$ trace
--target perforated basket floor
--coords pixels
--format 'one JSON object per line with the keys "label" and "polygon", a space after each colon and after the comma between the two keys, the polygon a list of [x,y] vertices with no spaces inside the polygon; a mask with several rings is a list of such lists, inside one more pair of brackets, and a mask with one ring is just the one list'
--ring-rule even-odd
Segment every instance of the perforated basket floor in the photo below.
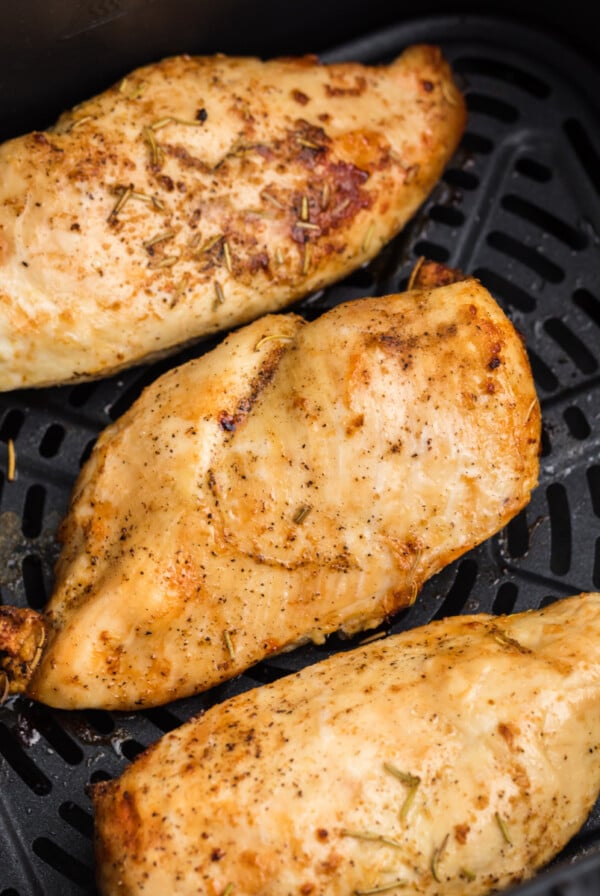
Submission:
{"label": "perforated basket floor", "polygon": [[[440,184],[409,227],[372,264],[340,284],[295,306],[311,319],[343,299],[402,290],[416,259],[423,254],[475,274],[491,290],[525,337],[542,405],[544,434],[540,482],[527,509],[500,534],[451,565],[425,586],[414,608],[401,612],[385,630],[397,631],[450,614],[480,611],[503,613],[537,607],[564,595],[600,588],[600,146],[600,74],[555,41],[514,23],[469,17],[415,20],[331,52],[327,58],[385,61],[416,41],[440,43],[462,82],[469,108],[468,132]],[[350,645],[333,636],[324,648],[306,648],[259,665],[239,679],[196,698],[137,714],[53,711],[20,698],[0,708],[0,896],[76,896],[94,893],[91,808],[85,785],[117,774],[146,746],[197,711],[242,690],[276,678]],[[72,387],[0,395],[0,595],[3,602],[42,608],[51,592],[56,532],[77,473],[100,430],[128,407],[141,389],[167,367],[207,350],[215,341],[200,343],[175,358],[108,380]],[[596,896],[600,891],[600,803],[585,826],[550,869],[512,893],[522,896]],[[16,448],[16,480],[7,481],[8,441]]]}

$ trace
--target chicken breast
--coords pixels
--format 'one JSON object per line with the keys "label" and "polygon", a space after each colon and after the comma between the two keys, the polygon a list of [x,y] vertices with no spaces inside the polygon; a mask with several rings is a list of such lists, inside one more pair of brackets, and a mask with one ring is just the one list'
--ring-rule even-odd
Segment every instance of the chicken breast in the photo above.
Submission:
{"label": "chicken breast", "polygon": [[583,824],[600,789],[600,594],[587,594],[565,599],[545,609],[507,617],[471,616],[450,618],[337,655],[280,680],[228,700],[163,737],[113,781],[97,784],[93,789],[98,883],[102,896],[161,896],[165,893],[250,896],[343,896],[386,892],[419,896],[481,896],[527,878],[554,856]]}
{"label": "chicken breast", "polygon": [[[205,689],[237,674],[268,655],[339,630],[351,634],[376,625],[414,600],[423,582],[455,558],[499,530],[528,502],[539,468],[540,410],[524,345],[502,310],[478,281],[470,278],[441,287],[343,303],[308,325],[296,315],[269,315],[229,335],[215,350],[161,376],[116,423],[105,429],[80,475],[60,534],[63,544],[56,570],[55,588],[44,619],[49,635],[26,693],[43,703],[66,708],[90,706],[120,709],[159,704]],[[28,617],[29,653],[39,654]]]}
{"label": "chicken breast", "polygon": [[137,70],[119,84],[62,116],[55,127],[23,136],[0,146],[0,391],[98,377],[170,350],[199,336],[249,321],[335,281],[373,257],[405,224],[432,189],[457,146],[465,125],[465,102],[438,47],[411,46],[391,65],[367,67],[357,63],[323,65],[313,57],[264,61],[253,58],[175,56]]}

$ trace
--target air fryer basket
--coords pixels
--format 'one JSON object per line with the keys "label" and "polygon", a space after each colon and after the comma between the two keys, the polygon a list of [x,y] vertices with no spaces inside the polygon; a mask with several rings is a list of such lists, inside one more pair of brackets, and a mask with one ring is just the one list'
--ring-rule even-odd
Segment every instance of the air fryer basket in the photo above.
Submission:
{"label": "air fryer basket", "polygon": [[[516,22],[468,16],[412,20],[322,55],[329,60],[387,61],[412,42],[437,42],[453,65],[467,98],[470,119],[462,144],[439,185],[409,226],[370,264],[342,282],[297,304],[294,309],[311,319],[344,299],[403,290],[416,259],[423,255],[475,274],[492,292],[525,337],[542,406],[544,432],[540,482],[528,507],[494,538],[459,559],[426,584],[413,607],[398,614],[382,631],[396,632],[446,615],[480,611],[503,613],[538,607],[563,596],[600,588],[600,138],[600,74],[567,47]],[[200,710],[242,690],[268,682],[353,644],[334,635],[324,647],[308,647],[265,661],[242,676],[203,695],[160,708],[134,713],[54,711],[26,699],[12,699],[0,709],[0,896],[76,896],[95,893],[92,848],[93,822],[86,784],[117,775],[144,747]],[[206,351],[217,341],[211,338],[167,360],[94,383],[0,395],[0,600],[41,609],[51,592],[57,526],[64,513],[77,472],[101,429],[125,410],[145,385],[168,367]],[[587,896],[600,893],[600,801],[581,832],[550,867],[533,881],[511,890],[513,896]],[[8,445],[12,439],[16,456],[16,479],[7,481]]]}

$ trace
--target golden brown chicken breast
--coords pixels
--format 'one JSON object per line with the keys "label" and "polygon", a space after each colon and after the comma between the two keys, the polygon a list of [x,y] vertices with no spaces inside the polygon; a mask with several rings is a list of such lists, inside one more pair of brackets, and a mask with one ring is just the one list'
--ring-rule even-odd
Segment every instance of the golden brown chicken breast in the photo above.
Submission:
{"label": "golden brown chicken breast", "polygon": [[407,221],[435,185],[463,133],[466,105],[438,48],[415,45],[390,65],[369,67],[356,63],[324,65],[312,57],[263,61],[253,58],[176,56],[138,70],[107,91],[64,115],[53,129],[20,137],[0,147],[0,390],[73,381],[104,375],[213,331],[246,322],[336,280],[373,257]]}
{"label": "golden brown chicken breast", "polygon": [[528,877],[563,847],[584,822],[600,789],[600,594],[568,598],[542,610],[508,617],[474,616],[451,618],[341,654],[214,707],[161,739],[114,781],[96,785],[94,792],[98,880],[102,896],[164,895],[249,896],[350,896],[386,892],[419,896],[482,896]]}
{"label": "golden brown chicken breast", "polygon": [[[414,600],[423,582],[452,560],[499,530],[528,502],[539,471],[540,412],[525,348],[507,317],[479,282],[469,278],[445,286],[344,303],[308,325],[296,315],[269,315],[231,334],[213,351],[165,374],[145,391],[126,414],[103,432],[75,487],[70,509],[61,529],[63,547],[45,620],[48,636],[40,662],[26,689],[31,697],[55,706],[125,708],[163,703],[215,685],[273,653],[341,629],[349,634],[374,626]],[[30,655],[38,644],[27,617]]]}

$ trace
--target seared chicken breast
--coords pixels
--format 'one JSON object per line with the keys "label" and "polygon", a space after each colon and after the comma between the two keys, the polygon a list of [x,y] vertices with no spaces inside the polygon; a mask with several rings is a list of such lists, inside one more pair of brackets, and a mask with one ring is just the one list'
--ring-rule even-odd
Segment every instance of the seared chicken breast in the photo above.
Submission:
{"label": "seared chicken breast", "polygon": [[566,599],[544,609],[507,617],[482,615],[450,618],[337,655],[280,680],[228,700],[163,737],[114,780],[94,786],[97,874],[101,896],[165,895],[248,896],[345,896],[386,892],[419,896],[481,896],[527,878],[554,856],[584,823],[600,789],[600,594],[587,594]]}
{"label": "seared chicken breast", "polygon": [[20,137],[0,146],[0,391],[97,377],[168,351],[199,336],[246,322],[333,282],[373,257],[405,224],[432,189],[457,146],[465,125],[465,102],[436,46],[411,46],[392,65],[320,64],[315,57],[276,59],[177,56],[139,69],[105,92],[62,116],[55,127]]}
{"label": "seared chicken breast", "polygon": [[[55,588],[39,630],[48,636],[32,678],[15,684],[34,698],[54,706],[125,709],[162,703],[214,686],[267,656],[309,640],[320,642],[335,629],[350,634],[375,626],[414,600],[423,582],[452,560],[499,530],[528,502],[539,471],[540,412],[525,348],[514,328],[487,290],[472,277],[448,285],[344,303],[308,324],[294,314],[266,316],[231,334],[213,351],[163,375],[99,439],[78,480],[60,534],[63,545],[56,569]],[[29,654],[40,655],[28,615]],[[6,660],[4,673],[15,679]]]}

